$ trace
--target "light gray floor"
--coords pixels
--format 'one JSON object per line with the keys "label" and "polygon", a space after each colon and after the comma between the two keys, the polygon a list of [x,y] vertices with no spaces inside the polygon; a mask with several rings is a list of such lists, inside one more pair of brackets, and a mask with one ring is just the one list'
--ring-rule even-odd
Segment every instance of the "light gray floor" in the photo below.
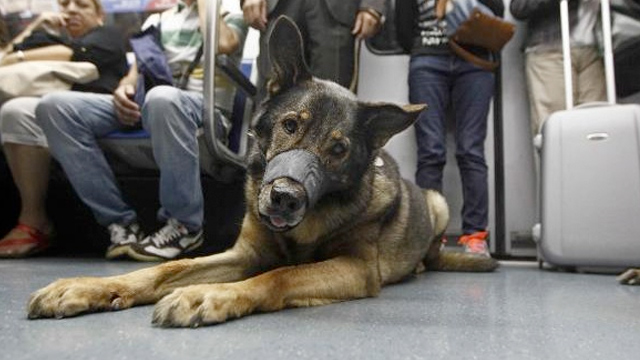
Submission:
{"label": "light gray floor", "polygon": [[63,320],[26,320],[25,305],[30,292],[60,277],[87,275],[113,275],[147,266],[139,263],[109,262],[99,259],[38,258],[27,260],[0,260],[0,359],[332,359],[640,359],[640,287],[619,286],[612,275],[576,274],[538,270],[535,263],[504,262],[501,268],[494,274],[424,273],[412,280],[385,288],[379,297],[313,308],[286,310],[282,312],[256,315],[215,326],[196,329],[163,329],[150,326],[152,306],[140,307],[124,311],[89,315]]}

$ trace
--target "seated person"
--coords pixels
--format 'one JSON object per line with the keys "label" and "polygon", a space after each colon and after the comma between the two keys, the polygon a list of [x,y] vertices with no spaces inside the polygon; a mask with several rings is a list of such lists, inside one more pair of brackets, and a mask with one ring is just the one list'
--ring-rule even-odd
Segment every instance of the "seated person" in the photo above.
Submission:
{"label": "seated person", "polygon": [[[96,65],[100,74],[98,79],[86,84],[76,84],[71,89],[77,91],[87,91],[99,93],[110,93],[117,87],[119,79],[126,74],[127,68],[125,44],[123,37],[115,28],[103,25],[104,12],[99,0],[58,0],[60,13],[43,13],[35,20],[4,49],[6,54],[0,61],[0,67],[22,61],[44,60],[87,61]],[[46,138],[35,116],[35,110],[40,98],[34,97],[24,97],[12,99],[3,104],[0,110],[0,126],[2,142],[6,158],[21,199],[21,208],[17,225],[0,242],[0,257],[23,257],[43,250],[49,246],[53,228],[45,209],[46,192],[49,180],[50,157]],[[43,31],[44,28],[58,32],[61,36],[53,35],[49,32]]]}
{"label": "seated person", "polygon": [[[154,87],[149,90],[141,107],[133,100],[138,73],[135,64],[112,95],[69,92],[62,92],[46,95],[36,110],[37,120],[42,121],[52,154],[59,161],[79,197],[92,211],[98,223],[108,228],[112,241],[106,253],[106,258],[129,257],[142,261],[155,261],[175,258],[200,246],[203,241],[203,198],[200,176],[197,133],[203,119],[202,69],[201,65],[191,73],[186,90],[164,85]],[[97,139],[115,130],[129,128],[140,124],[150,135],[153,154],[160,171],[159,199],[161,206],[158,212],[158,219],[165,224],[149,236],[142,236],[135,211],[124,201],[116,182],[115,177],[100,148]],[[158,15],[151,16],[142,27],[160,22],[161,40],[170,67],[174,70],[175,80],[180,78],[183,70],[193,61],[203,41],[204,10],[205,0],[180,0],[176,6]],[[247,29],[240,15],[228,15],[220,22],[218,48],[219,53],[240,55]]]}

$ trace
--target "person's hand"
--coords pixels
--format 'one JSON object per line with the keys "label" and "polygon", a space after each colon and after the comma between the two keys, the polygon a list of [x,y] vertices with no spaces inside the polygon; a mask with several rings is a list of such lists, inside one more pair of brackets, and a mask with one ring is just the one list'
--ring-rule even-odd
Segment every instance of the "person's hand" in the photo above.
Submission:
{"label": "person's hand", "polygon": [[0,53],[0,66],[5,66],[13,64],[17,62],[17,57],[15,54],[11,53]]}
{"label": "person's hand", "polygon": [[113,93],[114,97],[113,101],[118,119],[122,124],[129,126],[135,126],[140,120],[141,113],[140,112],[140,108],[137,103],[132,100],[135,93],[135,89],[134,85],[129,84],[125,84],[119,86]]}
{"label": "person's hand", "polygon": [[245,0],[242,7],[245,22],[250,26],[258,30],[262,31],[266,30],[267,26],[267,5],[266,0]]}
{"label": "person's hand", "polygon": [[363,40],[373,36],[378,32],[381,26],[381,18],[375,16],[367,10],[360,10],[357,15],[356,18],[352,33],[358,40]]}
{"label": "person's hand", "polygon": [[43,27],[48,28],[52,30],[58,30],[65,27],[67,23],[68,15],[62,13],[50,12],[44,12],[38,16],[38,17],[35,21],[38,27]]}

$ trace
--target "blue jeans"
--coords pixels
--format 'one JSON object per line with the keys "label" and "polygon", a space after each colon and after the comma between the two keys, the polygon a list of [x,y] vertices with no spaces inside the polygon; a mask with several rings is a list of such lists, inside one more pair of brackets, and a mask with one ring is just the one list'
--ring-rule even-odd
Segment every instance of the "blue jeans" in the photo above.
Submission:
{"label": "blue jeans", "polygon": [[[59,161],[79,197],[92,211],[99,224],[106,226],[115,223],[126,225],[136,220],[136,213],[123,199],[112,170],[96,140],[123,126],[116,118],[112,95],[75,92],[58,92],[44,96],[36,109],[36,116],[41,123],[49,144],[51,154]],[[150,134],[154,158],[160,170],[160,207],[158,219],[165,222],[168,218],[175,218],[191,231],[202,228],[204,206],[200,179],[199,156],[196,132],[202,124],[203,100],[202,93],[189,92],[167,86],[158,86],[148,91],[142,110],[142,126]]]}
{"label": "blue jeans", "polygon": [[411,103],[427,103],[428,109],[420,114],[415,126],[418,156],[417,162],[416,183],[421,187],[442,191],[443,168],[446,162],[446,124],[449,105],[452,106],[455,124],[456,157],[463,189],[462,229],[465,234],[486,230],[488,223],[488,197],[487,168],[484,151],[484,146],[487,130],[487,118],[494,89],[494,74],[452,55],[414,56],[410,60],[409,83],[409,94]]}

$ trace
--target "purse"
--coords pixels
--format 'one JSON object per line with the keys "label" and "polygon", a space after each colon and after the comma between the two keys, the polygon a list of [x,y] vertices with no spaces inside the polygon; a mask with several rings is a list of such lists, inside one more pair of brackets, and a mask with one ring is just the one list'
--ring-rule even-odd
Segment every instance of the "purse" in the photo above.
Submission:
{"label": "purse", "polygon": [[139,75],[136,86],[134,101],[142,106],[147,91],[153,87],[160,85],[168,85],[173,86],[173,76],[160,41],[160,28],[155,26],[150,27],[139,33],[132,36],[130,40],[130,44],[135,57]]}
{"label": "purse", "polygon": [[515,25],[495,16],[490,9],[477,0],[451,0],[452,7],[447,11],[448,0],[439,0],[436,7],[436,14],[439,19],[446,21],[450,47],[455,54],[468,61],[486,70],[495,70],[500,63],[482,58],[465,49],[463,45],[468,45],[480,47],[492,52],[499,52],[508,43],[515,33]]}
{"label": "purse", "polygon": [[95,80],[99,78],[99,73],[97,68],[93,63],[87,62],[57,61],[26,61],[0,67],[0,103],[4,102],[13,98],[27,96],[39,97],[53,91],[70,90],[74,83],[79,83],[84,84]]}
{"label": "purse", "polygon": [[[132,36],[130,40],[130,44],[135,56],[139,74],[138,80],[134,97],[135,102],[142,106],[147,91],[156,86],[161,85],[165,85],[174,86],[173,74],[170,68],[160,39],[161,33],[161,21],[159,21],[158,26],[151,26],[143,31]],[[185,89],[187,84],[188,78],[200,61],[203,54],[203,45],[201,45],[194,59],[182,74],[177,87],[181,89]]]}

